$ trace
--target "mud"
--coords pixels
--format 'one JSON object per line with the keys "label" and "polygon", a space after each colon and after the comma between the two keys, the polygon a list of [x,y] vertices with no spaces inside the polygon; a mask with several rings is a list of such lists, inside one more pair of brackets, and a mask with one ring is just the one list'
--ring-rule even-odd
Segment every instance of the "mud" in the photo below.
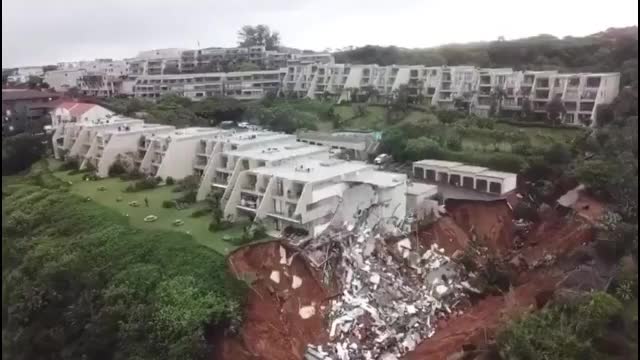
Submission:
{"label": "mud", "polygon": [[[244,309],[244,320],[238,336],[225,336],[215,340],[213,359],[219,360],[272,359],[292,360],[302,359],[306,345],[325,342],[328,336],[324,316],[328,302],[329,292],[317,280],[316,275],[301,256],[294,256],[290,265],[280,263],[280,242],[274,241],[245,247],[231,254],[228,261],[231,269],[239,278],[252,279],[246,305]],[[314,306],[316,314],[307,319],[302,319],[299,313],[300,307]],[[300,277],[302,284],[294,290],[292,284],[294,275]],[[275,283],[270,277],[273,271],[279,271],[279,283]],[[293,255],[292,251],[287,250],[287,259]]]}

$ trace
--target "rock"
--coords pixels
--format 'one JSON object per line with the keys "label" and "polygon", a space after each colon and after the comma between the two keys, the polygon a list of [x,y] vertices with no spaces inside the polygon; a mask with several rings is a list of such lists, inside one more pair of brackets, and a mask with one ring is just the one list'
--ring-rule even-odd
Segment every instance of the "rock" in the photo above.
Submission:
{"label": "rock", "polygon": [[293,275],[292,280],[292,285],[291,285],[293,289],[295,289],[299,288],[302,284],[302,279],[299,277],[295,275]]}
{"label": "rock", "polygon": [[283,265],[287,264],[286,250],[284,247],[280,246],[279,248],[280,260],[280,264]]}
{"label": "rock", "polygon": [[315,315],[316,311],[314,304],[309,306],[304,306],[299,309],[299,316],[303,319],[308,319]]}
{"label": "rock", "polygon": [[275,270],[271,272],[270,279],[274,282],[279,284],[280,280],[280,272]]}

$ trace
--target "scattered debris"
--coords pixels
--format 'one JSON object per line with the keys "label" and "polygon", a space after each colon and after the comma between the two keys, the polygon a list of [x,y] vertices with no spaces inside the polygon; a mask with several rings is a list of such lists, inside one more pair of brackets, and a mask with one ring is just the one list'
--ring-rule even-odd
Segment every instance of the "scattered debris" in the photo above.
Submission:
{"label": "scattered debris", "polygon": [[184,221],[181,220],[181,219],[177,219],[173,221],[172,225],[177,227],[180,226],[184,225]]}
{"label": "scattered debris", "polygon": [[301,245],[302,253],[310,259],[312,265],[323,272],[325,282],[334,275],[343,292],[331,302],[330,315],[329,343],[319,346],[309,345],[305,357],[311,359],[397,359],[413,349],[424,339],[434,334],[437,321],[450,315],[469,289],[477,290],[468,284],[462,286],[463,270],[445,255],[443,250],[436,245],[426,248],[408,238],[404,222],[379,224],[369,227],[365,212],[356,224],[343,224],[336,229],[330,228],[320,237]]}
{"label": "scattered debris", "polygon": [[134,207],[138,207],[141,205],[136,201],[130,201],[128,204],[129,206]]}
{"label": "scattered debris", "polygon": [[314,305],[312,304],[313,305],[301,307],[299,310],[299,314],[302,319],[308,319],[315,315],[316,311],[316,309]]}
{"label": "scattered debris", "polygon": [[106,187],[102,186],[99,186],[97,189],[97,190],[102,192],[106,191]]}
{"label": "scattered debris", "polygon": [[293,275],[292,280],[292,284],[291,286],[294,290],[295,289],[299,288],[302,284],[302,279],[299,277],[295,275]]}
{"label": "scattered debris", "polygon": [[153,215],[149,215],[147,216],[143,219],[145,223],[146,222],[153,222],[157,220],[158,218],[157,216]]}
{"label": "scattered debris", "polygon": [[280,272],[275,270],[271,272],[270,279],[275,283],[279,284],[280,282]]}

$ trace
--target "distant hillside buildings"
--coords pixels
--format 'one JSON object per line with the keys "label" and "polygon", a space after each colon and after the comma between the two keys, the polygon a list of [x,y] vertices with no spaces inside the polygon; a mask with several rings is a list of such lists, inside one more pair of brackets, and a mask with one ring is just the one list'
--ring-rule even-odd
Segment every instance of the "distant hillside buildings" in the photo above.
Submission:
{"label": "distant hillside buildings", "polygon": [[[577,73],[563,74],[556,71],[515,71],[509,68],[486,69],[469,66],[448,66],[395,65],[385,66],[371,65],[336,64],[331,54],[303,54],[269,51],[262,46],[244,48],[209,48],[196,50],[176,49],[162,49],[142,52],[134,58],[122,60],[98,59],[93,61],[58,64],[58,69],[44,73],[44,81],[56,90],[63,91],[76,88],[80,94],[99,97],[129,96],[152,100],[166,94],[176,94],[197,100],[213,96],[228,96],[243,100],[259,99],[269,93],[297,97],[333,99],[337,102],[360,101],[364,99],[384,100],[394,96],[401,89],[406,89],[410,101],[443,109],[465,108],[480,116],[488,116],[497,104],[501,112],[520,112],[525,105],[534,113],[543,114],[547,103],[557,96],[562,100],[567,111],[563,121],[567,124],[585,125],[596,121],[598,105],[610,103],[619,93],[620,73]],[[18,77],[33,73],[35,69],[25,68],[18,71]],[[248,71],[229,71],[239,67],[261,69]]]}

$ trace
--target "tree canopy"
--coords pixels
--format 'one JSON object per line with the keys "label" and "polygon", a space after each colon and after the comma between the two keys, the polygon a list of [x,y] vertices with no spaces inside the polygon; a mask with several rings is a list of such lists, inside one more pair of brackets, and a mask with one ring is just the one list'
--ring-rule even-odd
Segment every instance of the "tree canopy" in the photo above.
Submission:
{"label": "tree canopy", "polygon": [[266,25],[261,24],[256,26],[244,25],[238,33],[238,44],[243,47],[258,46],[264,46],[268,50],[277,50],[280,44],[280,35],[277,31],[273,31]]}

